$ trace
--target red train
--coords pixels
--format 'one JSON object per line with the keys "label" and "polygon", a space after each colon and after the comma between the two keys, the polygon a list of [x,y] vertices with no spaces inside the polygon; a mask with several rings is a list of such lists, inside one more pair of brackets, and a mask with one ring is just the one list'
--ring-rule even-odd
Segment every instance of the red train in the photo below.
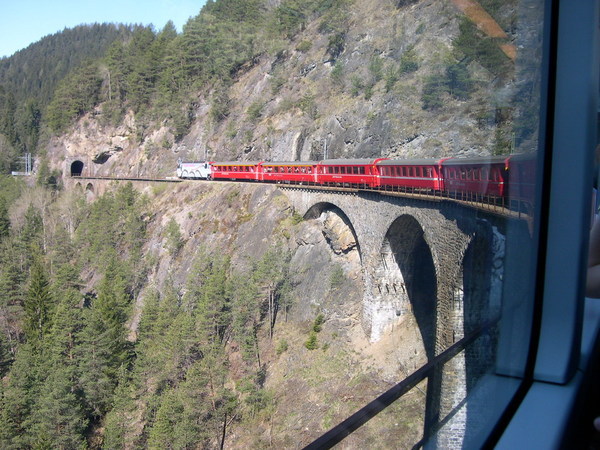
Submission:
{"label": "red train", "polygon": [[314,161],[272,162],[259,161],[249,162],[210,162],[210,174],[203,178],[211,178],[217,180],[248,180],[252,181],[344,187],[349,187],[387,191],[398,191],[448,197],[461,200],[478,201],[499,204],[521,211],[527,211],[533,206],[536,164],[535,155],[518,155],[466,158],[420,159],[395,160],[386,158],[368,159],[345,159]]}

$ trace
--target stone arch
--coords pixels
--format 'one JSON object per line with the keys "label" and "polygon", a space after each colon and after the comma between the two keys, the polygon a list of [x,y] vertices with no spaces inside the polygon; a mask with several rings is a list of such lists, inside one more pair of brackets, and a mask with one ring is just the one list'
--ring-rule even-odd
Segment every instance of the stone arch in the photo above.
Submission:
{"label": "stone arch", "polygon": [[85,188],[85,193],[87,201],[92,200],[95,198],[95,189],[93,184],[92,183],[88,183]]}
{"label": "stone arch", "polygon": [[[398,343],[399,346],[408,346],[411,353],[423,356],[406,359],[400,362],[402,366],[410,365],[418,367],[435,358],[438,317],[438,278],[433,255],[422,225],[415,217],[409,214],[402,214],[393,221],[386,232],[381,248],[382,271],[387,275],[381,279],[401,287],[392,293],[385,292],[382,296],[384,302],[393,304],[400,323],[407,323],[409,329],[416,326],[420,339],[415,335],[412,341]],[[429,435],[432,424],[438,423],[440,401],[441,379],[439,368],[428,376],[425,406],[424,436]],[[407,355],[406,349],[402,354]]]}
{"label": "stone arch", "polygon": [[80,160],[76,160],[71,163],[70,170],[70,174],[72,177],[75,176],[81,176],[83,172],[84,167],[84,163]]}
{"label": "stone arch", "polygon": [[[455,296],[453,318],[455,340],[471,335],[483,324],[492,320],[500,313],[504,267],[503,263],[505,238],[496,229],[486,222],[482,222],[466,249],[461,267],[462,271],[458,280],[463,282],[459,293]],[[452,386],[451,391],[458,391],[458,394],[464,397],[470,394],[478,381],[495,366],[495,353],[489,350],[497,348],[497,333],[492,331],[483,334],[470,345],[465,348],[462,358],[454,358],[453,372],[455,377],[461,379]],[[454,421],[463,421],[465,433],[464,440],[468,442],[470,435],[479,429],[481,411],[472,411],[468,405]]]}
{"label": "stone arch", "polygon": [[390,226],[385,236],[381,249],[382,272],[386,275],[382,279],[388,285],[380,287],[383,296],[389,298],[394,305],[396,317],[405,314],[412,314],[418,326],[421,336],[423,348],[428,360],[432,359],[435,355],[435,340],[437,320],[437,278],[433,256],[421,225],[412,215],[404,214],[395,219]]}
{"label": "stone arch", "polygon": [[351,221],[346,213],[341,208],[334,204],[329,202],[319,202],[310,207],[303,217],[305,220],[320,219],[325,222],[328,219],[323,215],[329,212],[338,217],[351,234],[354,245],[349,245],[350,239],[346,239],[345,242],[336,242],[337,236],[333,233],[327,233],[326,229],[323,232],[332,249],[337,253],[345,253],[356,248],[361,264],[363,259],[359,240],[355,229]]}

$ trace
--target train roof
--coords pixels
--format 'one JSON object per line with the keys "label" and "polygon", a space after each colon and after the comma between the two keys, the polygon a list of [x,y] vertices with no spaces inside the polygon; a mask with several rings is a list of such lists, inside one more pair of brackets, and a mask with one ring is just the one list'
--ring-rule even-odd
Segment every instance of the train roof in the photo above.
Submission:
{"label": "train roof", "polygon": [[323,160],[318,164],[325,165],[331,165],[335,166],[346,165],[371,165],[376,163],[380,161],[385,158],[368,159],[333,159]]}
{"label": "train roof", "polygon": [[388,159],[382,160],[377,162],[376,165],[394,166],[415,165],[438,165],[446,159],[443,158],[423,158],[419,159]]}
{"label": "train roof", "polygon": [[490,165],[495,164],[506,163],[510,159],[511,155],[501,155],[497,156],[485,156],[470,158],[449,158],[442,161],[442,166],[463,165]]}
{"label": "train roof", "polygon": [[227,161],[223,162],[219,161],[212,161],[211,163],[212,165],[223,166],[256,166],[262,164],[262,161]]}
{"label": "train roof", "polygon": [[318,162],[316,161],[270,161],[268,162],[263,162],[262,166],[313,166],[318,164]]}

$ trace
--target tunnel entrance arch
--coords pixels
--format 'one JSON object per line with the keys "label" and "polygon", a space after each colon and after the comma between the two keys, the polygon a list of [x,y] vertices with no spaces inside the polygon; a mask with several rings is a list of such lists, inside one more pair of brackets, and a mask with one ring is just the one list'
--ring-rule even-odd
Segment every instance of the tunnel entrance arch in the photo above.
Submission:
{"label": "tunnel entrance arch", "polygon": [[76,160],[71,163],[70,170],[70,176],[73,177],[77,177],[82,176],[84,167],[84,163],[80,160]]}

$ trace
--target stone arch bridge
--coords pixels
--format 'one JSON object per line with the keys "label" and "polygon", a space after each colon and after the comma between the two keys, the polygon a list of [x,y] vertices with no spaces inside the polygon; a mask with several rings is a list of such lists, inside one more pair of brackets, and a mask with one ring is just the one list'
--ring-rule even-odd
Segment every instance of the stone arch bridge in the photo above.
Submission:
{"label": "stone arch bridge", "polygon": [[[369,191],[347,192],[302,189],[296,187],[283,189],[296,211],[308,219],[318,217],[323,211],[332,211],[342,218],[353,232],[360,255],[364,282],[362,324],[371,341],[377,341],[403,314],[412,313],[418,327],[428,363],[460,339],[475,333],[483,323],[494,321],[500,313],[505,249],[504,229],[510,218],[502,217],[445,199],[437,198],[382,195]],[[494,337],[492,332],[487,338],[479,339],[445,364],[436,367],[428,377],[423,437],[434,436],[434,446],[444,448],[461,448],[477,430],[477,424],[482,412],[469,409],[465,401],[470,385],[494,366]],[[527,226],[521,226],[523,233],[527,234]]]}
{"label": "stone arch bridge", "polygon": [[360,254],[365,286],[363,306],[363,325],[372,341],[376,341],[397,317],[410,309],[414,313],[422,332],[428,357],[433,356],[463,336],[465,328],[492,317],[498,310],[500,302],[498,286],[502,277],[500,264],[494,264],[493,259],[502,257],[502,235],[497,231],[502,221],[492,215],[442,199],[398,197],[369,192],[343,192],[288,188],[284,191],[298,213],[307,218],[317,218],[323,211],[330,210],[340,215],[354,234]]}

